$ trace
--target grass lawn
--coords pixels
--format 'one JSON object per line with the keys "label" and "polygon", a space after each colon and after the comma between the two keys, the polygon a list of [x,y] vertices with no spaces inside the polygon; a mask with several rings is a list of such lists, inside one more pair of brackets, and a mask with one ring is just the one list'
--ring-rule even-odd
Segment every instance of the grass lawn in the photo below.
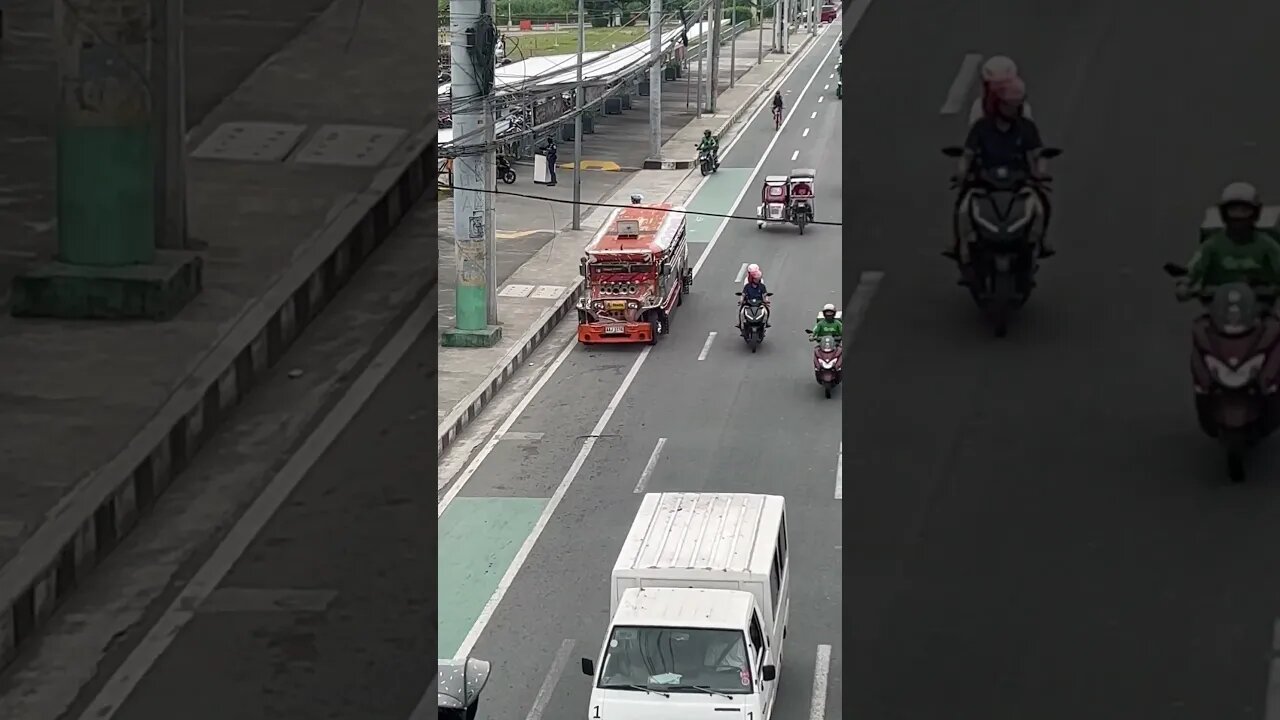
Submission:
{"label": "grass lawn", "polygon": [[[533,57],[551,55],[576,53],[578,43],[576,30],[562,32],[534,32],[509,37],[507,43],[507,51],[511,60],[515,62]],[[612,28],[587,28],[585,32],[585,51],[607,51],[633,43],[647,37],[647,28],[624,27]]]}

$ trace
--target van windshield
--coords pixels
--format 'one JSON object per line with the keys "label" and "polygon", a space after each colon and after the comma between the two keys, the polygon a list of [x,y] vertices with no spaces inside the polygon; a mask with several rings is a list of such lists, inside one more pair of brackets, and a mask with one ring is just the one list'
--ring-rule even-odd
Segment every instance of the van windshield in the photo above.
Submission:
{"label": "van windshield", "polygon": [[742,631],[718,629],[621,626],[615,628],[607,644],[597,687],[604,689],[654,690],[664,692],[751,694],[753,681]]}

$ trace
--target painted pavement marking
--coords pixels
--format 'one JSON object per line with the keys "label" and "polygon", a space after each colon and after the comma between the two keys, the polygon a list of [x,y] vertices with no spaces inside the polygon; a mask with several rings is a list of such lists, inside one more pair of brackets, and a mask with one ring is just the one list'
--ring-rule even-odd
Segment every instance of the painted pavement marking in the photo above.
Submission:
{"label": "painted pavement marking", "polygon": [[653,451],[641,473],[640,477],[634,489],[634,493],[643,493],[649,480],[656,468],[662,450],[668,438],[663,438],[659,438]]}
{"label": "painted pavement marking", "polygon": [[552,698],[555,688],[569,661],[576,641],[567,638],[562,643],[556,654],[540,689],[525,720],[541,720],[547,706]]}
{"label": "painted pavement marking", "polygon": [[964,56],[950,86],[943,104],[940,109],[940,115],[953,115],[959,112],[964,105],[978,69],[983,59],[983,55],[970,53]]}
{"label": "painted pavement marking", "polygon": [[825,720],[831,655],[831,646],[823,644],[818,646],[817,650],[809,720]]}
{"label": "painted pavement marking", "polygon": [[717,335],[717,331],[710,331],[706,340],[697,358],[698,361],[704,361],[707,357],[710,349],[714,340]]}

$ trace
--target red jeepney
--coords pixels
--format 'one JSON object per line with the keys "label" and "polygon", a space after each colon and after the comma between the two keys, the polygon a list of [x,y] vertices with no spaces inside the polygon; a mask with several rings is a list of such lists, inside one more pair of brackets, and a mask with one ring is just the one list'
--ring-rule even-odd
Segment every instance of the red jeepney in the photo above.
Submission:
{"label": "red jeepney", "polygon": [[582,344],[644,342],[653,344],[667,331],[670,315],[691,289],[692,275],[686,238],[687,226],[683,207],[665,204],[637,205],[614,211],[586,249],[580,266],[587,288],[578,305],[578,339]]}

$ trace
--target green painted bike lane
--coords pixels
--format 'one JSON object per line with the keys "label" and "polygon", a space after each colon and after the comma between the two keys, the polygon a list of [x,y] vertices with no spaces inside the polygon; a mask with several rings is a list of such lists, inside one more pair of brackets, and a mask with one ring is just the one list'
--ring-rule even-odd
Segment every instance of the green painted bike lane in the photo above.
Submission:
{"label": "green painted bike lane", "polygon": [[[472,629],[540,517],[550,498],[477,497],[460,495],[454,499],[439,517],[438,536],[438,658],[453,658]],[[686,206],[689,211],[726,215],[732,212],[735,200],[754,172],[750,168],[722,168],[704,184]],[[688,242],[705,244],[711,241],[723,218],[714,216],[689,216]]]}

